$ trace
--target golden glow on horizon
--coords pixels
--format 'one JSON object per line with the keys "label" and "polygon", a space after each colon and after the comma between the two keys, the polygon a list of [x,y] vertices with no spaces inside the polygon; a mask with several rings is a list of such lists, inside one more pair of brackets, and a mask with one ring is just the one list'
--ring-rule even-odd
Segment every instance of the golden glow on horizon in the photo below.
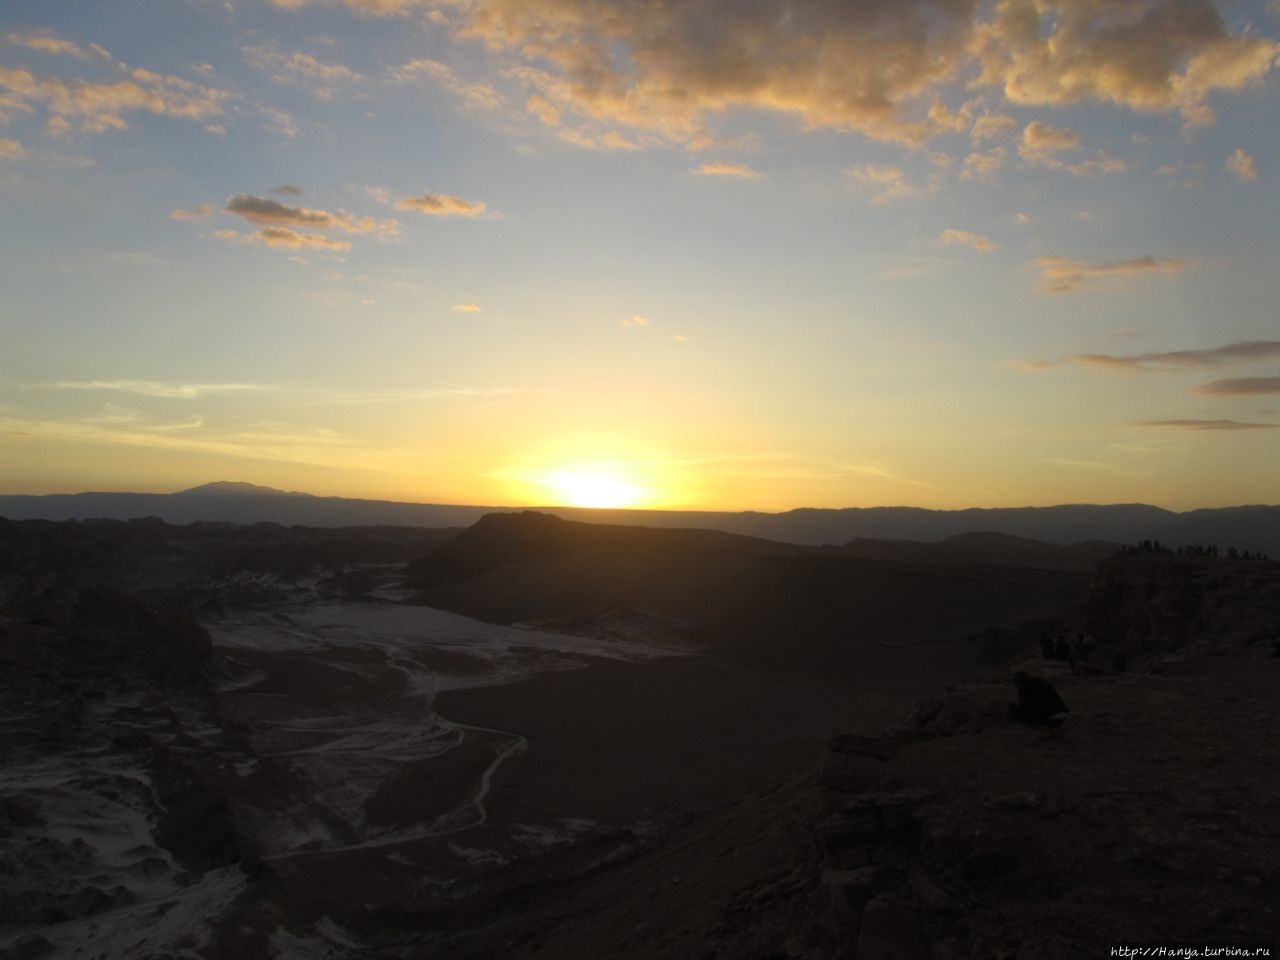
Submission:
{"label": "golden glow on horizon", "polygon": [[541,481],[560,504],[576,507],[593,508],[622,508],[634,506],[645,498],[646,491],[611,471],[592,468],[574,468],[548,471]]}

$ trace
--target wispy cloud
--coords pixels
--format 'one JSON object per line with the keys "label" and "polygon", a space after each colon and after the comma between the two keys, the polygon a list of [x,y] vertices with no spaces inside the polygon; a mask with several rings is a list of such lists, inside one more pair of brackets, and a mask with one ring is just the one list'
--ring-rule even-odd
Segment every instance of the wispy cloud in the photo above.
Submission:
{"label": "wispy cloud", "polygon": [[399,209],[440,217],[457,216],[472,218],[485,214],[486,206],[483,202],[471,202],[455,196],[431,193],[427,193],[421,196],[400,198],[394,205]]}
{"label": "wispy cloud", "polygon": [[1264,429],[1276,428],[1279,424],[1268,423],[1246,422],[1224,419],[1171,419],[1167,420],[1153,420],[1133,421],[1134,426],[1176,428],[1181,429],[1200,431],[1230,431]]}
{"label": "wispy cloud", "polygon": [[454,311],[472,313],[477,313],[481,312],[481,307],[473,302],[463,302],[455,304],[452,308]]}
{"label": "wispy cloud", "polygon": [[26,155],[26,150],[20,142],[14,139],[0,137],[0,159],[17,159]]}
{"label": "wispy cloud", "polygon": [[46,31],[15,31],[6,35],[4,39],[7,43],[54,55],[67,55],[84,60],[96,59],[111,60],[110,54],[102,47],[95,43],[83,45]]}
{"label": "wispy cloud", "polygon": [[24,389],[39,390],[110,391],[150,397],[185,399],[194,399],[213,394],[255,392],[279,390],[283,388],[274,385],[245,383],[185,383],[124,379],[113,380],[57,381],[24,385]]}
{"label": "wispy cloud", "polygon": [[620,325],[634,327],[644,327],[650,325],[650,320],[636,313],[629,318],[620,321]]}
{"label": "wispy cloud", "polygon": [[[1223,365],[1269,359],[1280,355],[1280,341],[1241,341],[1214,348],[1140,353],[1119,355],[1098,353],[1078,354],[1059,360],[1031,360],[1015,361],[1013,365],[1022,370],[1037,372],[1068,363],[1082,365],[1122,373],[1174,371],[1212,368]],[[1280,378],[1241,378],[1215,381],[1197,388],[1198,392],[1209,394],[1228,394],[1269,393],[1280,386]]]}
{"label": "wispy cloud", "polygon": [[910,196],[914,191],[901,169],[893,165],[869,163],[849,168],[846,173],[854,180],[873,189],[873,203],[882,204]]}
{"label": "wispy cloud", "polygon": [[416,59],[389,70],[389,76],[391,83],[402,84],[413,82],[426,82],[442,87],[462,100],[468,106],[486,110],[496,110],[504,106],[505,100],[501,93],[489,83],[467,81],[458,76],[452,68],[440,61],[432,59]]}
{"label": "wispy cloud", "polygon": [[997,245],[981,234],[953,228],[949,228],[942,231],[939,235],[939,241],[948,246],[965,246],[977,251],[988,252],[997,249]]}
{"label": "wispy cloud", "polygon": [[109,74],[109,79],[102,81],[37,75],[25,69],[0,66],[0,98],[10,110],[33,112],[38,104],[47,110],[46,129],[53,134],[70,134],[73,121],[78,121],[81,133],[96,134],[127,128],[126,114],[140,112],[165,117],[202,121],[222,115],[232,93],[181,78],[115,62],[106,51],[95,45],[85,47],[55,38],[12,33],[8,40],[49,52],[89,51],[80,59],[97,59]]}
{"label": "wispy cloud", "polygon": [[1225,161],[1225,168],[1235,176],[1242,183],[1258,181],[1258,175],[1254,158],[1240,147]]}
{"label": "wispy cloud", "polygon": [[1035,262],[1041,273],[1040,293],[1061,293],[1121,286],[1140,278],[1177,275],[1190,266],[1189,262],[1175,258],[1158,258],[1148,255],[1130,259],[1092,262],[1071,259],[1060,256],[1039,257]]}
{"label": "wispy cloud", "polygon": [[[1224,396],[1280,393],[1280,377],[1254,377],[1252,378],[1234,378],[1217,380],[1197,387],[1196,392],[1203,394]],[[1280,344],[1276,344],[1277,353],[1280,353]]]}
{"label": "wispy cloud", "polygon": [[362,78],[360,73],[342,64],[326,63],[307,53],[299,51],[289,53],[281,52],[273,43],[260,46],[245,46],[241,51],[246,61],[255,68],[269,75],[277,82],[300,87],[320,100],[331,100],[341,87],[358,83]]}
{"label": "wispy cloud", "polygon": [[174,209],[170,212],[169,217],[175,220],[192,222],[202,220],[208,217],[213,213],[212,208],[208,205],[200,205],[190,210],[180,209]]}
{"label": "wispy cloud", "polygon": [[697,175],[729,177],[744,179],[758,179],[763,175],[746,164],[721,162],[706,162],[690,171]]}
{"label": "wispy cloud", "polygon": [[352,244],[348,241],[329,237],[321,234],[301,233],[283,227],[264,227],[256,234],[266,246],[291,249],[308,248],[336,251],[345,251],[351,249]]}

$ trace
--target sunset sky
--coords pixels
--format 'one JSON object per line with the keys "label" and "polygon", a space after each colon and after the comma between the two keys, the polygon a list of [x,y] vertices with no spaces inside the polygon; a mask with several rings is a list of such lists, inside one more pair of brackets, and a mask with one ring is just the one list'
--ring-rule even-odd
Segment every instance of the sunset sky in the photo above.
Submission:
{"label": "sunset sky", "polygon": [[1280,500],[1280,3],[1185,0],[681,0],[4,0],[0,27],[0,492],[170,491],[221,478],[340,496],[496,505],[590,502],[688,509],[780,509],[903,504],[945,508],[1143,501],[1177,509]]}

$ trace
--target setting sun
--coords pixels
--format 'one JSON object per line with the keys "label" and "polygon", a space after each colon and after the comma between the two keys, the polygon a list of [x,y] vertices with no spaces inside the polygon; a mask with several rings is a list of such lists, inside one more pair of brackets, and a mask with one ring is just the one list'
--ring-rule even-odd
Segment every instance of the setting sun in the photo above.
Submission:
{"label": "setting sun", "polygon": [[619,508],[631,506],[642,498],[644,491],[637,486],[624,480],[612,473],[593,470],[559,470],[548,473],[545,483],[563,504],[576,507],[597,508]]}

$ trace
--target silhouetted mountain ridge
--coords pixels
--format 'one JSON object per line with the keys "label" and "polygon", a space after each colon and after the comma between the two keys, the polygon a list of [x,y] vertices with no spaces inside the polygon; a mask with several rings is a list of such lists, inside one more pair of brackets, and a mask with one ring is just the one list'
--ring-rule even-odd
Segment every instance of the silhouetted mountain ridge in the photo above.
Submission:
{"label": "silhouetted mountain ridge", "polygon": [[[958,534],[986,531],[1055,544],[1072,544],[1093,540],[1124,544],[1155,538],[1174,546],[1206,542],[1280,556],[1280,505],[1257,505],[1201,509],[1180,513],[1145,504],[1068,504],[1055,506],[934,510],[914,507],[802,508],[781,513],[635,510],[598,510],[564,507],[538,508],[566,519],[625,526],[708,529],[781,542],[806,545],[845,544],[856,538],[937,542]],[[314,496],[215,483],[178,494],[97,493],[26,496],[0,495],[0,515],[13,519],[129,519],[153,516],[175,524],[203,520],[242,523],[266,522],[317,527],[376,526],[466,527],[492,512],[508,509],[499,505],[446,505]]]}
{"label": "silhouetted mountain ridge", "polygon": [[172,496],[269,496],[312,497],[312,494],[298,491],[285,491],[270,487],[239,481],[215,481],[177,492]]}

